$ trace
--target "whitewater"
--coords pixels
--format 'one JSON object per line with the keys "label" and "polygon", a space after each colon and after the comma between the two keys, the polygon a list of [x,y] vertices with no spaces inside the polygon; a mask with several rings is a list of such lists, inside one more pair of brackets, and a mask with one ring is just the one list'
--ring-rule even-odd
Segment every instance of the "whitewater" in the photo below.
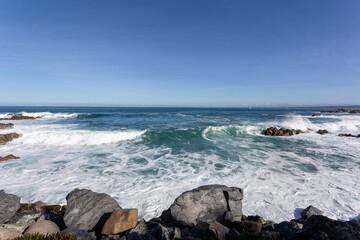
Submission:
{"label": "whitewater", "polygon": [[[0,189],[21,196],[23,202],[45,201],[49,204],[66,204],[65,195],[75,188],[85,188],[109,194],[117,200],[122,208],[139,208],[139,218],[149,219],[160,215],[163,210],[167,209],[180,193],[205,184],[222,184],[244,188],[243,210],[245,215],[259,215],[278,222],[298,217],[300,209],[313,205],[324,211],[324,215],[336,219],[346,220],[360,217],[360,138],[337,137],[338,133],[360,134],[360,114],[323,114],[317,117],[311,116],[324,109],[237,109],[161,108],[18,107],[0,107],[0,118],[8,118],[14,115],[40,117],[36,120],[0,121],[2,123],[14,122],[14,129],[0,129],[0,134],[16,132],[22,136],[0,147],[0,156],[12,154],[21,158],[0,163]],[[271,126],[300,129],[308,133],[287,137],[264,136],[264,130]],[[320,129],[327,129],[331,134],[323,135],[315,133]]]}

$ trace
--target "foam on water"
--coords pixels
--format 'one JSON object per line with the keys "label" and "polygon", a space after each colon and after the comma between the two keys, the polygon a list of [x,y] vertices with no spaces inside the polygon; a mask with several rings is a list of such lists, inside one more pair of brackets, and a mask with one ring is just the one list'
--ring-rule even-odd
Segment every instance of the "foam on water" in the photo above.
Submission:
{"label": "foam on water", "polygon": [[18,116],[22,116],[39,117],[45,119],[64,118],[75,118],[79,115],[76,113],[60,113],[42,112],[27,112],[21,111],[23,112],[13,113],[4,113],[0,114],[0,118],[10,118],[15,115]]}
{"label": "foam on water", "polygon": [[[66,124],[49,119],[42,121],[16,121],[13,131],[21,133],[22,137],[1,147],[1,154],[21,155],[21,159],[0,163],[0,174],[5,181],[0,181],[0,189],[22,196],[22,202],[41,200],[51,204],[66,203],[65,198],[66,194],[75,188],[88,188],[94,191],[107,193],[114,197],[122,207],[137,207],[141,217],[148,219],[160,215],[162,211],[168,208],[176,197],[182,192],[201,185],[219,183],[243,188],[245,192],[243,207],[245,215],[259,215],[278,222],[294,218],[296,209],[314,205],[324,211],[326,215],[332,218],[346,220],[357,216],[360,212],[360,196],[358,178],[360,174],[360,141],[356,138],[342,138],[335,136],[338,132],[347,131],[359,132],[360,119],[356,116],[315,118],[297,115],[287,115],[279,120],[271,119],[265,122],[238,121],[232,124],[194,128],[151,130],[135,130],[97,131],[79,128],[78,124]],[[300,129],[328,129],[332,134],[322,135],[311,132],[290,137],[269,137],[261,134],[269,126],[275,126]],[[219,124],[222,120],[211,119],[207,122]]]}

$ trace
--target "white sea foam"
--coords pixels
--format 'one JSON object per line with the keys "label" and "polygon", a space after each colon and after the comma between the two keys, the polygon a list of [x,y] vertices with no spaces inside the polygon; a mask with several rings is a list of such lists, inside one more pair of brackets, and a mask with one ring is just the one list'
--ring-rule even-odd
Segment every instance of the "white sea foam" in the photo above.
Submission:
{"label": "white sea foam", "polygon": [[15,115],[22,116],[39,117],[43,118],[44,119],[64,118],[74,118],[78,116],[78,114],[76,113],[60,113],[42,112],[26,112],[22,111],[24,112],[12,113],[4,113],[0,114],[0,118],[10,118]]}

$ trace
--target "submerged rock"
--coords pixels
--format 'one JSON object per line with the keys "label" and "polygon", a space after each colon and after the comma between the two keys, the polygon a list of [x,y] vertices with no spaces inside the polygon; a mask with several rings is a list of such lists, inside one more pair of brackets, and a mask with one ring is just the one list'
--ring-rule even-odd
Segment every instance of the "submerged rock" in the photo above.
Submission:
{"label": "submerged rock", "polygon": [[162,219],[169,220],[181,226],[194,226],[200,222],[204,222],[208,223],[215,222],[222,222],[226,212],[230,210],[235,219],[241,219],[242,213],[242,208],[243,190],[236,187],[229,187],[222,185],[205,185],[183,193],[177,198],[169,209],[163,213]]}
{"label": "submerged rock", "polygon": [[68,227],[75,227],[84,230],[102,229],[104,224],[114,210],[121,209],[121,208],[115,199],[104,193],[97,193],[90,190],[84,189],[75,189],[66,196],[67,206],[64,218],[65,225]]}
{"label": "submerged rock", "polygon": [[340,137],[359,137],[360,135],[357,136],[355,135],[343,133],[341,133],[337,135]]}
{"label": "submerged rock", "polygon": [[14,124],[13,123],[3,124],[5,123],[0,123],[0,129],[8,129],[13,128]]}
{"label": "submerged rock", "polygon": [[313,114],[312,117],[317,117],[321,116],[321,114]]}
{"label": "submerged rock", "polygon": [[37,118],[41,118],[42,117],[38,117],[34,118],[36,117],[26,116],[17,116],[15,115],[9,118],[0,118],[0,120],[33,120]]}
{"label": "submerged rock", "polygon": [[2,134],[0,134],[0,144],[6,144],[7,142],[11,141],[16,138],[19,138],[20,136],[21,135],[16,133],[12,132],[14,133]]}
{"label": "submerged rock", "polygon": [[0,193],[0,224],[5,223],[13,217],[20,207],[20,197],[19,197],[15,195],[5,193],[4,190],[1,190]]}
{"label": "submerged rock", "polygon": [[8,155],[4,157],[0,156],[0,162],[3,161],[5,161],[15,159],[20,159],[20,157],[15,156],[11,154],[9,155]]}
{"label": "submerged rock", "polygon": [[329,132],[329,131],[325,129],[319,129],[317,132],[317,133],[322,135],[330,133]]}
{"label": "submerged rock", "polygon": [[337,109],[339,110],[331,111],[321,111],[321,113],[351,113],[353,114],[360,113],[360,110],[352,109]]}
{"label": "submerged rock", "polygon": [[270,136],[289,136],[296,135],[301,133],[305,133],[301,130],[297,129],[288,129],[282,128],[278,129],[277,127],[270,127],[265,130],[265,135]]}

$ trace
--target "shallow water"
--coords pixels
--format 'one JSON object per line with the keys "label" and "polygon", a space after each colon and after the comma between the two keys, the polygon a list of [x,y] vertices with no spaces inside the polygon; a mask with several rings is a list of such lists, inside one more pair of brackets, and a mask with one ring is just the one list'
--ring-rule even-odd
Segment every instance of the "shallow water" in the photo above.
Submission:
{"label": "shallow water", "polygon": [[[0,131],[0,133],[17,132],[23,134],[20,138],[0,147],[0,155],[13,154],[22,158],[0,163],[0,188],[23,197],[21,201],[32,201],[41,200],[50,203],[65,203],[65,195],[75,188],[88,188],[94,191],[107,193],[114,197],[122,207],[137,207],[141,216],[147,219],[160,215],[181,192],[204,184],[219,183],[243,188],[245,192],[243,204],[244,213],[248,215],[258,215],[277,221],[288,220],[297,215],[297,208],[304,208],[311,204],[323,210],[326,215],[332,218],[345,220],[359,216],[360,210],[360,192],[359,188],[360,164],[360,138],[338,138],[339,133],[360,134],[360,115],[342,114],[325,114],[320,117],[312,117],[319,109],[206,109],[184,108],[79,108],[39,107],[0,107],[0,118],[14,115],[41,116],[41,119],[34,120],[12,121],[15,125],[14,129]],[[274,126],[310,130],[309,133],[288,137],[269,137],[262,134],[268,126]],[[326,129],[331,132],[327,136],[314,133],[319,129]]]}

